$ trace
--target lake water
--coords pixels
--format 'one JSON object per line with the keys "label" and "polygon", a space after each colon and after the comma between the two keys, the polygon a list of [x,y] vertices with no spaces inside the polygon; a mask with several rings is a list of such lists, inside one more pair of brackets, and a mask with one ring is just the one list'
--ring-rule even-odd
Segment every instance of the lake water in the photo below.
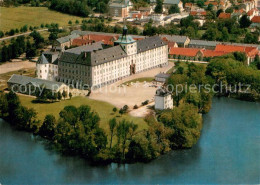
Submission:
{"label": "lake water", "polygon": [[224,98],[219,99],[215,98],[210,113],[204,116],[204,124],[201,138],[195,147],[189,150],[174,151],[155,160],[147,164],[142,163],[127,165],[119,165],[115,164],[99,167],[90,166],[86,161],[73,157],[65,157],[46,149],[43,143],[34,139],[31,134],[15,131],[9,127],[9,125],[0,120],[0,184],[100,184],[117,184],[121,183],[128,184],[170,184],[174,183],[179,184],[183,183],[196,184],[198,183],[209,184],[247,184],[260,184],[260,104],[256,103],[244,102],[232,99]]}

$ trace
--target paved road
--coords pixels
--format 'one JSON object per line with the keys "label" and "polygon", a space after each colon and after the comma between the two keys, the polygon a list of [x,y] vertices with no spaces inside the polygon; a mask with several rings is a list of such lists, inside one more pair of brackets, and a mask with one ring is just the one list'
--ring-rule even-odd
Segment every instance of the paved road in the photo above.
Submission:
{"label": "paved road", "polygon": [[[11,36],[5,37],[0,39],[0,42],[8,39],[14,38],[20,36],[28,35],[33,31],[28,32],[19,34],[18,34]],[[37,30],[37,32],[49,31],[47,30],[49,29],[40,29],[42,30]]]}

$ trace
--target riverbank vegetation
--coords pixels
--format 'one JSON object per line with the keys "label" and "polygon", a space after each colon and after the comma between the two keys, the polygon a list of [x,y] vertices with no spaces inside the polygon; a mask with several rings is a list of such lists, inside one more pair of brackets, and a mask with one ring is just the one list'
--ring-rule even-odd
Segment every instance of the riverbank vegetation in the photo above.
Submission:
{"label": "riverbank vegetation", "polygon": [[[117,117],[110,119],[107,123],[109,126],[109,132],[105,131],[100,125],[100,116],[87,105],[83,105],[76,107],[73,105],[65,106],[59,113],[58,118],[50,114],[46,115],[43,121],[39,120],[35,109],[24,106],[21,103],[18,96],[11,91],[9,94],[0,94],[0,116],[6,120],[14,127],[20,130],[32,132],[50,140],[54,144],[55,148],[63,153],[70,155],[77,155],[90,160],[96,163],[101,162],[102,164],[112,162],[144,162],[149,161],[169,151],[173,148],[181,146],[191,147],[190,140],[186,141],[185,139],[178,140],[174,137],[175,131],[169,127],[164,126],[164,124],[159,122],[150,114],[146,119],[149,127],[145,129],[139,129],[139,127],[135,122],[124,119],[117,119]],[[193,120],[192,125],[187,125],[189,128],[201,127],[201,117],[194,113],[192,106],[179,109],[175,118],[179,120],[184,113],[188,110],[189,117]],[[199,137],[198,133],[193,132],[196,136]],[[181,120],[179,123],[183,123]]]}

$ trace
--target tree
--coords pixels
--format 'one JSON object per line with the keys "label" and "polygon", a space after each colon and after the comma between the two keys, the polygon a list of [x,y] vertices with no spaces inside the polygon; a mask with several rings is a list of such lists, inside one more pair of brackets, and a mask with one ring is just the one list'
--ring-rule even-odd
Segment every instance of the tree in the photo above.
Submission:
{"label": "tree", "polygon": [[124,113],[123,109],[122,108],[119,110],[119,114],[122,116]]}
{"label": "tree", "polygon": [[229,35],[228,30],[225,26],[222,31],[222,39],[220,40],[225,41],[229,41]]}
{"label": "tree", "polygon": [[70,91],[69,94],[70,100],[72,97],[72,93]]}
{"label": "tree", "polygon": [[72,21],[70,19],[68,22],[69,25],[72,25]]}
{"label": "tree", "polygon": [[251,24],[251,22],[247,16],[247,14],[245,14],[240,18],[239,23],[241,28],[248,28]]}
{"label": "tree", "polygon": [[30,42],[28,41],[27,40],[26,49],[26,57],[29,58],[36,56],[36,48],[32,46]]}
{"label": "tree", "polygon": [[113,109],[114,114],[115,113],[117,112],[117,108],[115,106]]}
{"label": "tree", "polygon": [[117,139],[118,143],[117,143],[119,150],[120,151],[122,155],[121,154],[121,158],[124,162],[125,158],[125,153],[127,145],[127,140],[129,139],[129,135],[130,131],[131,123],[125,120],[121,120],[123,121],[120,121],[118,126],[117,127]]}
{"label": "tree", "polygon": [[57,33],[55,33],[51,32],[48,38],[50,41],[53,41],[57,39],[58,37]]}
{"label": "tree", "polygon": [[76,19],[75,24],[79,24],[79,21],[77,20]]}
{"label": "tree", "polygon": [[0,94],[0,117],[3,118],[7,116],[8,110],[8,102],[6,97],[5,94],[1,93]]}
{"label": "tree", "polygon": [[4,37],[4,32],[2,31],[0,31],[0,38]]}
{"label": "tree", "polygon": [[258,70],[260,70],[260,59],[259,55],[256,55],[254,60],[254,64],[255,63]]}
{"label": "tree", "polygon": [[234,56],[236,60],[241,62],[244,63],[245,63],[247,58],[245,53],[239,52],[234,52]]}
{"label": "tree", "polygon": [[204,1],[200,0],[196,1],[196,4],[201,8],[205,7],[204,6]]}
{"label": "tree", "polygon": [[176,5],[171,5],[168,11],[169,14],[180,13],[180,9],[179,9],[178,5],[174,4]]}
{"label": "tree", "polygon": [[35,45],[35,46],[37,49],[42,47],[41,44],[44,43],[44,39],[39,32],[38,32],[34,30],[31,34],[30,32],[30,36],[33,37]]}
{"label": "tree", "polygon": [[126,113],[127,112],[129,108],[128,105],[124,105],[123,108],[122,108],[124,113]]}
{"label": "tree", "polygon": [[246,33],[244,40],[245,43],[257,43],[258,40],[256,35],[254,35],[251,33]]}
{"label": "tree", "polygon": [[214,5],[213,4],[209,4],[207,8],[206,9],[206,10],[211,11],[213,10]]}
{"label": "tree", "polygon": [[114,131],[115,132],[116,125],[117,127],[117,122],[115,118],[114,118],[110,120],[109,121],[109,127],[111,136],[110,139],[110,150],[112,146],[113,135],[114,136],[115,135]]}
{"label": "tree", "polygon": [[64,90],[63,89],[62,96],[64,99],[64,101],[67,96],[67,92]]}
{"label": "tree", "polygon": [[217,18],[220,14],[220,13],[224,12],[223,9],[219,9],[216,13]]}
{"label": "tree", "polygon": [[47,137],[48,139],[52,139],[55,134],[55,131],[57,124],[55,117],[52,115],[46,115],[42,125],[39,130],[39,135],[41,135],[43,137]]}
{"label": "tree", "polygon": [[15,30],[13,29],[12,28],[9,32],[10,37],[11,36],[15,34]]}
{"label": "tree", "polygon": [[217,39],[218,31],[216,28],[210,28],[206,30],[202,37],[202,38],[206,40],[215,41]]}
{"label": "tree", "polygon": [[59,92],[58,91],[57,98],[59,101],[62,99],[62,94]]}
{"label": "tree", "polygon": [[161,0],[156,0],[156,6],[154,11],[156,11],[154,12],[159,14],[163,12],[163,1]]}

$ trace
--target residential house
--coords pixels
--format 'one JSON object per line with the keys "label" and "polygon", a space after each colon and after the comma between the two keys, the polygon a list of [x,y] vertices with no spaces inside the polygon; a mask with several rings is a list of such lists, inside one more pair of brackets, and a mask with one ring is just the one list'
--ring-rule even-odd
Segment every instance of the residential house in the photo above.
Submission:
{"label": "residential house", "polygon": [[256,27],[260,28],[260,16],[254,16],[251,20],[252,24],[249,26],[253,28]]}
{"label": "residential house", "polygon": [[[176,5],[179,7],[181,13],[184,9],[183,8],[183,4],[181,0],[164,0],[163,2],[163,6],[165,10],[166,9],[168,10],[171,6]],[[150,4],[155,6],[156,4],[156,0],[150,0]]]}
{"label": "residential house", "polygon": [[133,5],[130,0],[112,0],[109,4],[109,15],[113,17],[119,17],[124,18],[128,16],[129,14],[129,12]]}
{"label": "residential house", "polygon": [[59,38],[55,41],[53,45],[53,49],[59,51],[63,51],[67,48],[71,47],[73,40],[80,37],[80,35],[76,34],[72,34],[64,37]]}
{"label": "residential house", "polygon": [[204,9],[196,9],[198,10],[191,11],[190,14],[191,15],[195,17],[195,19],[202,19],[202,20],[206,19],[207,13]]}
{"label": "residential house", "polygon": [[231,13],[225,13],[223,12],[219,14],[218,18],[221,19],[230,19],[231,17]]}
{"label": "residential house", "polygon": [[156,90],[155,99],[155,109],[158,110],[172,109],[173,107],[173,100],[172,95],[168,92],[166,91],[168,90],[162,89],[161,88]]}
{"label": "residential house", "polygon": [[251,19],[255,16],[258,16],[259,14],[259,12],[257,8],[255,8],[251,9],[251,10],[247,12],[247,15],[250,20],[253,20]]}
{"label": "residential house", "polygon": [[171,42],[176,42],[179,48],[180,47],[187,47],[190,41],[189,37],[185,36],[173,35],[160,35],[161,38],[166,41]]}
{"label": "residential house", "polygon": [[191,11],[194,5],[192,4],[194,3],[185,3],[185,6],[184,4],[185,11]]}

